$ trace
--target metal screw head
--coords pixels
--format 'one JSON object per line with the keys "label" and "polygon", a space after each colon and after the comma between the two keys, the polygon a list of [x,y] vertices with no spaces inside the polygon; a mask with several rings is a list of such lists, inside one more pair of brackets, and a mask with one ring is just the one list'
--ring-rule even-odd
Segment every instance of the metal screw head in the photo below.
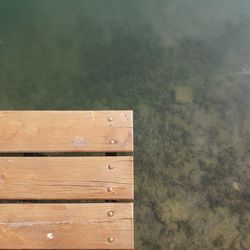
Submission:
{"label": "metal screw head", "polygon": [[117,142],[113,139],[111,139],[110,142],[110,144],[115,144]]}
{"label": "metal screw head", "polygon": [[113,118],[112,117],[108,117],[107,119],[109,122],[113,121]]}
{"label": "metal screw head", "polygon": [[107,213],[109,217],[115,216],[114,215],[114,211],[110,211]]}
{"label": "metal screw head", "polygon": [[107,190],[109,192],[111,192],[113,190],[112,187],[108,187]]}
{"label": "metal screw head", "polygon": [[114,170],[114,165],[110,164],[108,165],[108,169],[112,170],[113,168]]}
{"label": "metal screw head", "polygon": [[112,243],[114,241],[114,237],[110,236],[109,238],[108,236],[108,242]]}

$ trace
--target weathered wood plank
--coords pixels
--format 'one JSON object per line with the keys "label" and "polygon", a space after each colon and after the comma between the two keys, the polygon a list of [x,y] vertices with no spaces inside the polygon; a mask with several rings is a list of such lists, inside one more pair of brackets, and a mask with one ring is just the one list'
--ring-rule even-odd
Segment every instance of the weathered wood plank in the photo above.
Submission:
{"label": "weathered wood plank", "polygon": [[132,111],[0,111],[0,152],[133,152],[133,122]]}
{"label": "weathered wood plank", "polygon": [[0,204],[0,249],[133,249],[133,204],[129,203],[90,203],[86,204]]}
{"label": "weathered wood plank", "polygon": [[29,199],[27,200],[36,199],[65,199],[69,200],[88,199],[124,200],[133,199],[133,156],[98,157],[86,157],[0,157],[0,199]]}

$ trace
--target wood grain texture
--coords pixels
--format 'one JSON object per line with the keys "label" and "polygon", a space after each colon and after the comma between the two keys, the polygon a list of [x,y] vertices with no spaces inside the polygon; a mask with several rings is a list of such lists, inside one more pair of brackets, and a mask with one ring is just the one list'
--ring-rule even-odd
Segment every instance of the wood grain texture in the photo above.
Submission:
{"label": "wood grain texture", "polygon": [[0,111],[0,152],[133,152],[133,116],[132,111]]}
{"label": "wood grain texture", "polygon": [[[129,203],[90,203],[86,204],[0,204],[0,249],[133,249],[133,204]],[[113,216],[108,216],[109,211],[115,212]],[[113,242],[108,241],[109,236],[114,238]]]}
{"label": "wood grain texture", "polygon": [[[133,199],[133,156],[98,157],[88,157],[0,157],[0,199],[18,199],[22,200],[27,199],[29,200],[34,199],[65,199],[70,200],[87,199],[126,200]],[[108,191],[108,187],[112,187],[112,191]],[[110,164],[113,169],[108,169]]]}

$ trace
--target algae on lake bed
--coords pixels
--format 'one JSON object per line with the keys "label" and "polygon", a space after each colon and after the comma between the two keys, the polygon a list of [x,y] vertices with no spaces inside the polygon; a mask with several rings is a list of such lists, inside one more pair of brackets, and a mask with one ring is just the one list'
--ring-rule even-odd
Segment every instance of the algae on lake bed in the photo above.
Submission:
{"label": "algae on lake bed", "polygon": [[79,1],[1,0],[0,5],[0,105],[1,109],[133,109],[135,125],[135,189],[136,193],[135,214],[135,244],[137,250],[236,249],[249,249],[250,241],[250,93],[249,74],[234,74],[250,67],[250,19],[249,14],[250,2],[242,0],[237,1],[223,0],[219,2],[202,0],[142,1]]}

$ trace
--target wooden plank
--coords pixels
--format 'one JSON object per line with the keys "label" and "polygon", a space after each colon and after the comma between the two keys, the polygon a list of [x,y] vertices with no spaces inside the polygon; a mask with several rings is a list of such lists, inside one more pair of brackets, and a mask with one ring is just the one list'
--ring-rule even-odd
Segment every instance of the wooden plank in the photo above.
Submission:
{"label": "wooden plank", "polygon": [[0,152],[133,152],[133,122],[132,111],[0,111]]}
{"label": "wooden plank", "polygon": [[[86,204],[0,204],[0,249],[133,249],[133,204],[129,203],[90,203]],[[113,212],[113,216],[109,216],[109,212]],[[114,239],[110,243],[109,239]]]}
{"label": "wooden plank", "polygon": [[[95,157],[88,157],[0,157],[0,199],[37,199],[65,199],[69,200],[88,199],[124,200],[133,199],[133,156]],[[109,187],[113,188],[110,191]]]}

